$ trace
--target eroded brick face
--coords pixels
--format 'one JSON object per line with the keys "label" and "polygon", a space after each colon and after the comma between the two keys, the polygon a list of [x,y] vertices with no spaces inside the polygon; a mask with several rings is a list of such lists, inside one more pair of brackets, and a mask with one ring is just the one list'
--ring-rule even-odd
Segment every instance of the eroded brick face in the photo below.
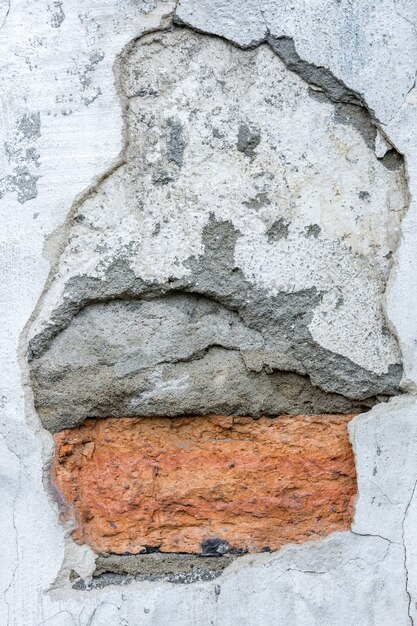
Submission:
{"label": "eroded brick face", "polygon": [[72,536],[78,543],[87,543],[97,552],[138,553],[151,546],[165,552],[200,553],[220,540],[231,549],[255,552],[267,547],[274,550],[287,543],[297,543],[322,537],[334,531],[349,529],[356,484],[354,460],[347,432],[348,415],[324,415],[320,416],[288,416],[255,420],[244,417],[130,418],[87,420],[84,425],[55,434],[56,451],[52,473],[53,483],[65,505],[63,515],[76,517],[77,526]]}

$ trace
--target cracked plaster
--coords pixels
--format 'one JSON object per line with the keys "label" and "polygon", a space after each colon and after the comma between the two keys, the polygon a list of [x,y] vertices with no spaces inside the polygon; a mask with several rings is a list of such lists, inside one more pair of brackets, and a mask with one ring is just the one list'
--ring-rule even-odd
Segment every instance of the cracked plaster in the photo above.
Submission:
{"label": "cracked plaster", "polygon": [[[269,38],[270,43],[244,52],[224,41],[177,27],[172,31],[154,33],[137,40],[119,60],[116,71],[125,108],[125,149],[120,167],[103,175],[102,181],[80,202],[69,222],[68,239],[30,335],[35,404],[45,425],[55,431],[93,415],[169,414],[213,412],[248,414],[310,412],[359,411],[359,405],[337,398],[320,400],[315,389],[300,392],[300,403],[292,407],[280,398],[290,382],[265,378],[261,368],[307,376],[315,388],[373,406],[376,396],[396,394],[400,373],[398,348],[384,321],[381,301],[407,199],[402,163],[390,168],[374,154],[375,131],[371,117],[364,115],[360,125],[347,124],[346,107],[361,101],[333,76],[299,60],[289,40]],[[162,344],[160,360],[148,367],[140,352],[134,357],[125,341],[117,307],[96,307],[91,344],[73,366],[67,354],[79,334],[71,322],[76,313],[93,302],[117,299],[153,298],[171,293],[200,295],[236,313],[253,336],[235,340],[217,328],[213,309],[211,338],[202,343],[196,334],[193,349],[184,351],[177,340],[173,344],[169,367],[154,368],[167,362]],[[230,385],[216,391],[206,383],[242,369],[238,356],[243,357],[242,385],[251,390],[249,402],[240,391],[237,373]],[[110,358],[95,353],[99,336],[107,353],[106,327],[121,338],[120,350]],[[272,242],[265,232],[278,218],[288,221],[288,236]],[[224,349],[222,369],[207,354],[202,365],[195,356],[212,345]],[[310,98],[308,85],[297,73],[323,87],[330,100]],[[179,402],[160,399],[161,384],[172,391],[181,380]],[[156,355],[165,336],[162,330],[153,348]],[[129,378],[117,373],[129,360]],[[159,307],[171,310],[168,298],[159,300]],[[98,405],[84,406],[88,398],[97,398]],[[91,363],[91,371],[84,373],[82,361]],[[83,387],[79,403],[71,395]],[[138,336],[135,341],[143,345],[148,340]],[[178,68],[172,77],[165,68]]]}
{"label": "cracked plaster", "polygon": [[[38,196],[21,205],[13,194],[4,195],[0,258],[2,302],[9,304],[0,333],[2,370],[1,411],[2,479],[0,486],[5,521],[0,584],[5,597],[0,605],[0,622],[12,626],[47,624],[55,626],[79,625],[190,624],[267,623],[324,624],[409,624],[415,616],[417,569],[415,553],[415,482],[417,478],[417,411],[414,393],[417,376],[414,313],[417,301],[415,242],[417,226],[414,192],[417,169],[417,146],[415,137],[417,102],[413,84],[416,66],[415,5],[412,1],[375,3],[367,1],[355,7],[352,23],[350,2],[288,4],[262,3],[239,0],[227,5],[190,0],[179,5],[179,17],[197,28],[217,33],[220,20],[223,35],[235,40],[236,32],[245,34],[247,44],[265,37],[265,19],[272,34],[293,36],[300,57],[331,68],[332,73],[365,97],[392,144],[405,155],[412,203],[402,225],[401,241],[388,289],[387,312],[400,343],[405,371],[403,383],[409,394],[379,406],[352,422],[352,436],[359,478],[359,497],[353,530],[312,545],[285,548],[279,554],[242,558],[217,581],[180,588],[168,584],[140,583],[86,592],[66,590],[58,580],[56,591],[49,591],[67,550],[65,563],[79,568],[91,558],[85,550],[76,553],[58,523],[56,509],[42,480],[43,465],[51,458],[51,437],[41,430],[32,404],[25,363],[26,335],[18,340],[42,291],[51,261],[60,245],[59,232],[47,241],[43,258],[44,241],[63,221],[74,198],[116,161],[121,144],[121,115],[110,71],[114,57],[130,39],[161,24],[161,15],[173,10],[171,3],[152,3],[117,2],[117,13],[113,2],[62,2],[66,17],[60,28],[51,28],[47,4],[17,1],[0,5],[4,15],[0,41],[8,70],[2,74],[2,118],[6,133],[11,133],[19,116],[41,110],[42,136],[37,146],[41,162]],[[71,72],[74,53],[87,55],[99,45],[106,55],[96,79],[103,92],[88,108]],[[51,111],[38,87],[48,80],[55,97]],[[62,80],[50,80],[55,71]]]}

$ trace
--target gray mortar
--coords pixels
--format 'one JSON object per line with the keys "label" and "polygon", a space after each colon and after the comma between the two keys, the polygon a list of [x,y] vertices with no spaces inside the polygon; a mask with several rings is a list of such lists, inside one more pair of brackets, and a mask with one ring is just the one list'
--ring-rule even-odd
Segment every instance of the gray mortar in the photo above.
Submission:
{"label": "gray mortar", "polygon": [[71,295],[56,313],[55,326],[31,343],[31,378],[37,410],[45,427],[54,432],[80,423],[87,417],[200,414],[215,413],[258,416],[262,415],[360,412],[372,406],[384,396],[397,393],[402,367],[392,366],[387,374],[377,375],[362,368],[346,358],[324,349],[313,340],[307,327],[322,296],[314,289],[270,296],[247,281],[234,263],[234,248],[239,234],[230,222],[218,222],[212,216],[203,233],[204,255],[192,258],[187,262],[191,274],[182,279],[173,279],[164,284],[147,284],[140,280],[121,262],[115,263],[104,280],[92,279],[73,280],[68,291]]}
{"label": "gray mortar", "polygon": [[289,229],[289,224],[282,218],[280,218],[274,222],[268,230],[266,234],[267,236],[268,242],[275,242],[281,239],[285,239],[288,237]]}
{"label": "gray mortar", "polygon": [[388,150],[384,156],[379,159],[389,170],[397,170],[404,167],[404,160],[402,156],[398,153],[396,149],[392,148],[392,149]]}
{"label": "gray mortar", "polygon": [[178,121],[173,120],[169,120],[169,125],[170,129],[168,142],[167,149],[167,155],[168,161],[172,161],[179,167],[181,167],[183,163],[183,157],[186,144],[183,138],[183,129],[181,123]]}
{"label": "gray mortar", "polygon": [[[235,560],[236,555],[230,554],[219,556],[203,556],[199,555],[155,553],[156,554],[132,555],[125,555],[107,554],[99,555],[96,561],[96,568],[93,574],[93,578],[87,587],[95,588],[115,583],[114,577],[118,577],[117,584],[124,581],[135,580],[163,580],[174,583],[188,583],[211,580],[221,575],[224,570]],[[76,581],[77,588],[82,588],[83,581]]]}
{"label": "gray mortar", "polygon": [[87,582],[83,580],[74,572],[73,578],[74,582],[73,588],[87,590],[104,587],[113,584],[128,584],[135,580],[140,581],[147,580],[152,581],[159,580],[179,584],[186,584],[195,582],[212,580],[220,576],[223,572],[235,559],[237,555],[231,554],[216,556],[207,556],[188,554],[178,554],[156,553],[155,554],[133,555],[102,554],[98,556],[92,580]]}
{"label": "gray mortar", "polygon": [[261,139],[259,132],[254,129],[249,128],[247,125],[243,124],[239,128],[237,140],[237,150],[241,152],[246,156],[253,159],[256,155],[255,150],[259,144]]}
{"label": "gray mortar", "polygon": [[316,238],[320,235],[321,231],[321,227],[317,224],[310,224],[306,229],[306,237],[309,238]]}
{"label": "gray mortar", "polygon": [[266,192],[259,192],[254,197],[247,201],[243,201],[243,205],[247,206],[249,209],[253,209],[257,210],[263,207],[271,204],[271,201]]}

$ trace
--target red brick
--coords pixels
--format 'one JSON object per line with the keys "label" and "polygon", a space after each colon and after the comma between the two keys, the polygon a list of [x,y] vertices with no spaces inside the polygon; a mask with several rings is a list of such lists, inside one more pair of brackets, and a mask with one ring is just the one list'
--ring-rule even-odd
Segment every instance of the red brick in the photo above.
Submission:
{"label": "red brick", "polygon": [[139,553],[147,546],[157,547],[164,552],[200,552],[203,540],[217,538],[227,541],[230,547],[255,552],[267,546],[274,550],[286,544],[321,538],[334,531],[349,529],[356,486],[354,459],[347,432],[347,424],[352,416],[338,415],[288,416],[255,420],[243,417],[129,418],[88,420],[82,426],[55,434],[56,452],[51,476],[59,499],[67,502],[66,515],[73,515],[78,525],[72,536],[77,542],[89,544],[96,552]]}

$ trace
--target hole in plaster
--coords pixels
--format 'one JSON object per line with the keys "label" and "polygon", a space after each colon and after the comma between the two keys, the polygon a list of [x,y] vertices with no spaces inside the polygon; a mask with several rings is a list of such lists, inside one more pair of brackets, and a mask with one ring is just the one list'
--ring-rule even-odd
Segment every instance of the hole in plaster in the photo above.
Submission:
{"label": "hole in plaster", "polygon": [[403,162],[394,150],[379,160],[374,153],[376,132],[370,115],[336,78],[328,95],[325,78],[295,58],[289,41],[269,43],[289,67],[325,89],[313,97],[306,83],[284,65],[267,44],[245,52],[222,40],[177,28],[144,36],[133,45],[116,69],[124,104],[126,143],[123,165],[109,173],[83,201],[71,219],[68,242],[32,332],[29,357],[35,404],[44,426],[55,434],[54,484],[78,524],[73,537],[97,551],[97,585],[121,581],[120,577],[167,578],[177,583],[216,577],[240,553],[276,549],[288,542],[301,542],[349,527],[356,484],[353,457],[345,428],[351,413],[359,413],[398,393],[402,370],[396,341],[385,325],[382,302],[407,198]]}
{"label": "hole in plaster", "polygon": [[[52,473],[53,486],[63,498],[62,519],[74,517],[77,525],[72,537],[77,543],[90,545],[96,553],[101,554],[97,576],[117,565],[117,574],[123,572],[151,578],[171,574],[182,582],[219,575],[236,555],[277,550],[283,545],[321,538],[332,532],[349,529],[356,486],[354,461],[346,426],[351,417],[324,415],[251,419],[246,417],[197,416],[184,418],[115,418],[86,421],[82,426],[55,434],[56,453]],[[164,558],[166,553],[178,553],[184,556]]]}

